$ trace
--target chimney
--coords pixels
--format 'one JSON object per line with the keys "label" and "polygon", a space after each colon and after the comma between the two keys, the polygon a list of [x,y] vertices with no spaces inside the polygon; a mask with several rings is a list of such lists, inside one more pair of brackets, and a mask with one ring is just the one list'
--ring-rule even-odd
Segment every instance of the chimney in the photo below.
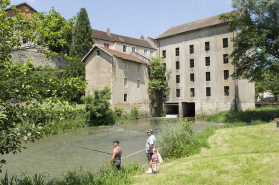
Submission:
{"label": "chimney", "polygon": [[143,35],[142,34],[140,39],[143,40],[145,39]]}
{"label": "chimney", "polygon": [[110,30],[111,29],[107,28],[107,34],[110,35]]}

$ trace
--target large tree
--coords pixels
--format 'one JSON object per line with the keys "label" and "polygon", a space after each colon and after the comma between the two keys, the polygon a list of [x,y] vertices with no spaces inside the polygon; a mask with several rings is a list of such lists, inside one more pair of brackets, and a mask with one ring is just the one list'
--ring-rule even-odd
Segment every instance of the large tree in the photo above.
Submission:
{"label": "large tree", "polygon": [[234,50],[230,55],[236,68],[236,72],[232,75],[237,78],[245,78],[254,81],[258,81],[262,79],[267,70],[269,74],[278,75],[279,65],[279,0],[232,0],[232,5],[235,11],[220,16],[225,21],[230,20],[230,30],[238,32],[234,38],[233,37]]}
{"label": "large tree", "polygon": [[76,22],[73,29],[73,41],[70,56],[78,60],[81,60],[87,53],[92,47],[94,43],[92,38],[91,36],[92,30],[90,24],[90,23],[87,12],[85,8],[81,8],[79,13],[78,13]]}

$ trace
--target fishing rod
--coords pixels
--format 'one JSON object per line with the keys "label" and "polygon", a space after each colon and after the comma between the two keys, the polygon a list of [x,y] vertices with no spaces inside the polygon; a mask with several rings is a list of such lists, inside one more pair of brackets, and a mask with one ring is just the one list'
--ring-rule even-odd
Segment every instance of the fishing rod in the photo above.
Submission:
{"label": "fishing rod", "polygon": [[107,152],[102,151],[89,148],[76,145],[69,144],[58,142],[50,141],[46,141],[49,142],[54,143],[61,144],[69,146],[73,146],[74,147],[83,149],[97,152],[110,155],[112,154]]}

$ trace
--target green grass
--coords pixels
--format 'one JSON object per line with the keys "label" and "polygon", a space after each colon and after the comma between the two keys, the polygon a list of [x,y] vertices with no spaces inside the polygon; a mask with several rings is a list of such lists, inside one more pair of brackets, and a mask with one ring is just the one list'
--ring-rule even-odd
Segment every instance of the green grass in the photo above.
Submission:
{"label": "green grass", "polygon": [[146,174],[134,176],[135,184],[217,184],[237,184],[279,184],[279,178],[278,174],[279,168],[279,130],[274,122],[268,124],[264,124],[252,126],[228,128],[219,129],[208,140],[211,147],[210,149],[203,148],[201,153],[188,157],[178,159],[170,162],[166,162],[159,166],[159,175],[148,175]]}
{"label": "green grass", "polygon": [[201,115],[197,116],[198,119],[202,119],[206,121],[222,122],[231,123],[238,122],[242,122],[251,123],[256,120],[260,121],[264,121],[269,122],[274,120],[274,119],[279,117],[279,108],[278,106],[276,107],[264,107],[246,110],[245,112],[227,111],[220,112],[216,114],[208,115]]}

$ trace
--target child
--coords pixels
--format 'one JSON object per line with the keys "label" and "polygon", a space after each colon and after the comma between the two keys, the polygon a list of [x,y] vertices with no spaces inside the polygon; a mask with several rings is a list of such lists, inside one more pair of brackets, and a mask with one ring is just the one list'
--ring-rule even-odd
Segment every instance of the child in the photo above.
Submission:
{"label": "child", "polygon": [[150,162],[152,166],[152,170],[154,174],[158,174],[158,165],[159,155],[156,148],[155,149],[154,147],[153,152],[152,158]]}

